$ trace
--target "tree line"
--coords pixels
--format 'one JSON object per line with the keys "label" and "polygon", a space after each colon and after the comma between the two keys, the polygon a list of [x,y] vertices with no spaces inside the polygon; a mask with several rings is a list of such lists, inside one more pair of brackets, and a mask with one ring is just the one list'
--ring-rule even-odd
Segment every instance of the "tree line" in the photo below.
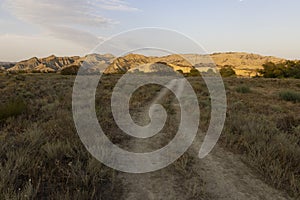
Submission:
{"label": "tree line", "polygon": [[258,72],[265,78],[293,78],[300,79],[300,61],[287,61],[285,62],[276,64],[272,62],[265,63],[263,66],[263,69],[259,70]]}

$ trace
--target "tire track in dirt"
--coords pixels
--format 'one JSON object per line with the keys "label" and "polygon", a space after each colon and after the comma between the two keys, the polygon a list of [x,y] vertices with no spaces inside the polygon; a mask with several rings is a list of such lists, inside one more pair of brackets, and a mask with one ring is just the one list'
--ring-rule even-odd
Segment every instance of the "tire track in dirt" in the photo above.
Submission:
{"label": "tire track in dirt", "polygon": [[[184,175],[185,171],[179,172],[175,165],[171,165],[167,167],[158,171],[142,174],[136,174],[120,173],[118,177],[122,180],[124,187],[124,199],[130,200],[143,199],[155,200],[159,199],[163,200],[174,199],[204,199],[198,194],[192,194],[187,188],[192,181],[194,185],[200,186],[204,183],[200,179],[196,180],[194,176],[189,173],[188,177]],[[155,141],[151,140],[144,140],[143,143],[137,143],[133,141],[129,141],[128,146],[133,152],[148,152],[152,150],[154,146],[158,146],[152,142],[158,141],[162,142],[165,141],[164,134],[159,134]],[[163,88],[154,99],[152,103],[143,110],[148,111],[151,105],[157,103],[169,93],[169,89]],[[176,92],[181,93],[183,89],[183,82],[180,80],[171,81],[168,86],[172,88],[177,86],[179,84]],[[138,120],[141,120],[143,124],[147,121],[143,111],[136,116],[132,117]]]}
{"label": "tire track in dirt", "polygon": [[[246,199],[255,200],[277,200],[292,199],[286,194],[273,188],[260,180],[257,174],[243,163],[238,155],[228,152],[217,145],[211,153],[205,159],[198,159],[199,150],[205,134],[199,132],[192,146],[187,153],[190,159],[193,158],[189,165],[188,171],[182,173],[176,169],[176,163],[158,171],[142,174],[137,174],[119,173],[118,178],[122,181],[123,185],[124,199],[129,200],[143,199],[147,200],[168,199],[176,199],[180,200],[189,199],[209,199],[232,200],[242,200]],[[144,152],[151,151],[152,148],[158,145],[146,140],[142,143],[137,143],[133,141],[129,141],[127,145],[133,152]],[[166,89],[163,89],[152,103],[156,103],[168,93]],[[182,88],[180,79],[169,84],[173,87],[179,84],[178,88]],[[135,118],[146,122],[144,115],[137,115]],[[159,135],[159,140],[164,141],[165,139],[163,135]]]}

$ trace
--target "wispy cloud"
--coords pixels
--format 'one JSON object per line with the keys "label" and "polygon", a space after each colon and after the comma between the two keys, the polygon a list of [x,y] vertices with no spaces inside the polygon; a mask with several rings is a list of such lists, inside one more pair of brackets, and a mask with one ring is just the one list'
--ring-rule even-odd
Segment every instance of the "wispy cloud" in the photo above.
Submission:
{"label": "wispy cloud", "polygon": [[5,0],[4,6],[15,16],[19,19],[40,26],[50,34],[58,38],[66,39],[81,43],[86,46],[93,44],[98,41],[98,37],[86,31],[84,27],[105,27],[117,23],[116,21],[102,16],[101,14],[101,10],[130,11],[135,11],[139,9],[131,7],[124,1],[120,0]]}
{"label": "wispy cloud", "polygon": [[96,44],[104,40],[103,39],[103,38],[96,36],[95,35],[88,32],[70,27],[62,26],[49,26],[48,29],[48,35],[61,39],[66,40],[76,41],[76,43],[82,46],[89,48],[93,47]]}
{"label": "wispy cloud", "polygon": [[129,6],[129,4],[127,2],[119,0],[97,0],[97,3],[99,4],[93,4],[97,7],[107,10],[124,11],[139,11],[139,9],[134,7]]}

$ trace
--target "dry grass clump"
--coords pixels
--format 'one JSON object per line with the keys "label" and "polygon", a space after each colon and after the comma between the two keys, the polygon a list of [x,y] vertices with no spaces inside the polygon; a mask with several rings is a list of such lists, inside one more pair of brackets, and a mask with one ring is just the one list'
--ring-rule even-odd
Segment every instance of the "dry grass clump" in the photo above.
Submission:
{"label": "dry grass clump", "polygon": [[241,85],[243,86],[239,86],[236,88],[236,92],[245,94],[246,93],[250,93],[251,91],[250,87],[249,87],[245,85]]}
{"label": "dry grass clump", "polygon": [[300,94],[299,92],[289,91],[283,91],[279,93],[279,97],[283,100],[288,101],[295,103],[300,102]]}

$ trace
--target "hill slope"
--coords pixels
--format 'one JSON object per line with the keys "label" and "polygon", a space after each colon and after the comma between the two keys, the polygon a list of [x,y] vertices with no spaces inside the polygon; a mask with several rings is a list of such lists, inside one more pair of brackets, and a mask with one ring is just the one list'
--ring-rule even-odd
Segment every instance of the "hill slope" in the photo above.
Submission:
{"label": "hill slope", "polygon": [[255,76],[258,69],[262,69],[262,65],[268,62],[280,63],[286,61],[285,59],[278,58],[270,56],[262,56],[257,54],[241,53],[216,53],[211,55],[211,57],[219,68],[220,68],[226,65],[232,65],[238,76]]}
{"label": "hill slope", "polygon": [[[262,56],[257,54],[241,53],[215,53],[210,55],[198,55],[194,54],[178,55],[170,55],[162,57],[149,57],[142,55],[134,54],[130,54],[123,57],[116,58],[110,54],[103,55],[93,54],[82,57],[77,56],[69,57],[57,57],[53,55],[46,58],[34,58],[16,63],[12,68],[12,63],[0,65],[1,70],[32,72],[36,71],[41,72],[59,72],[63,69],[76,66],[78,68],[84,63],[85,67],[92,71],[101,71],[108,74],[115,73],[123,73],[129,71],[133,71],[134,68],[144,66],[138,70],[146,72],[150,69],[145,67],[146,64],[164,63],[175,71],[181,70],[185,73],[189,73],[194,67],[202,71],[206,71],[210,68],[214,68],[216,65],[218,69],[230,64],[239,76],[247,77],[256,75],[258,69],[261,69],[263,64],[269,62],[280,63],[286,61],[285,59],[278,58],[270,56]],[[192,62],[193,63],[188,63],[187,59]]]}
{"label": "hill slope", "polygon": [[57,57],[53,55],[50,56],[45,58],[40,58],[34,57],[28,60],[23,61],[19,62],[13,67],[7,70],[10,71],[18,71],[31,72],[35,71],[44,72],[55,72],[62,68],[63,67],[69,65],[73,63],[81,57],[76,56],[74,57]]}

